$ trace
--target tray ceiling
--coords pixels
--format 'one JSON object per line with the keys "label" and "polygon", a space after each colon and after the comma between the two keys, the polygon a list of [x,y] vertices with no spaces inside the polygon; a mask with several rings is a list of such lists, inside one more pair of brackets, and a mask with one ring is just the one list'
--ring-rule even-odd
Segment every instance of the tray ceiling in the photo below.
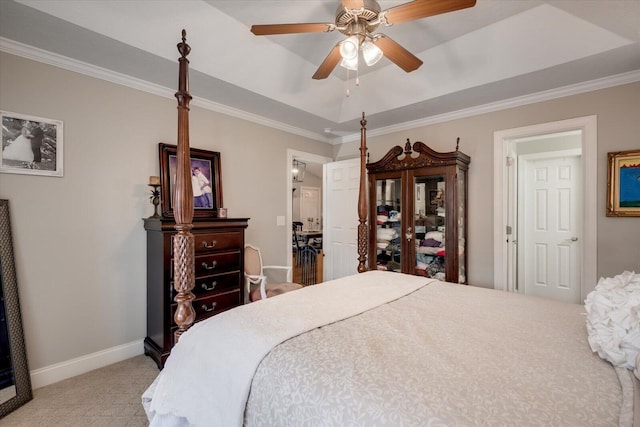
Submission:
{"label": "tray ceiling", "polygon": [[[363,66],[359,73],[359,86],[355,86],[355,74],[339,67],[324,81],[310,78],[333,46],[343,37],[339,32],[256,37],[248,29],[253,24],[311,22],[332,22],[339,1],[333,1],[102,0],[1,0],[0,5],[0,48],[4,51],[38,59],[123,83],[168,93],[175,91],[178,53],[175,47],[183,28],[187,30],[187,41],[192,46],[190,85],[195,104],[334,144],[358,133],[361,113],[366,111],[369,133],[382,132],[490,108],[566,94],[608,85],[640,80],[640,0],[589,0],[478,0],[475,7],[380,29],[425,62],[420,69],[407,74],[385,58],[371,68]],[[404,1],[378,1],[384,10]]]}

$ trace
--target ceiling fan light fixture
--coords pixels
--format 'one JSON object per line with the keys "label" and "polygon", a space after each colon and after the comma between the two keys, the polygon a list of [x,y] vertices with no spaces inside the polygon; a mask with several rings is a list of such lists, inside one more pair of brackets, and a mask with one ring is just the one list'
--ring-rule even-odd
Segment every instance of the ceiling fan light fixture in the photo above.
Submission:
{"label": "ceiling fan light fixture", "polygon": [[373,42],[367,40],[367,41],[363,42],[362,47],[362,52],[363,58],[367,66],[373,66],[383,57],[383,53],[381,49],[376,46]]}
{"label": "ceiling fan light fixture", "polygon": [[359,39],[355,36],[351,36],[346,39],[340,43],[340,54],[343,59],[348,60],[352,59],[357,58],[359,45]]}
{"label": "ceiling fan light fixture", "polygon": [[315,33],[337,31],[347,37],[335,45],[313,75],[313,80],[321,80],[327,78],[339,63],[343,67],[356,70],[357,66],[352,60],[358,61],[359,50],[363,50],[363,59],[368,66],[374,66],[383,55],[407,73],[414,71],[423,64],[421,60],[399,44],[386,36],[375,33],[380,25],[390,26],[472,7],[476,4],[476,0],[413,0],[383,10],[377,0],[341,0],[335,14],[335,23],[300,23],[252,25],[251,32],[258,36],[282,34]]}
{"label": "ceiling fan light fixture", "polygon": [[349,70],[356,71],[358,70],[358,58],[357,55],[354,59],[349,59],[343,58],[340,63],[340,66]]}

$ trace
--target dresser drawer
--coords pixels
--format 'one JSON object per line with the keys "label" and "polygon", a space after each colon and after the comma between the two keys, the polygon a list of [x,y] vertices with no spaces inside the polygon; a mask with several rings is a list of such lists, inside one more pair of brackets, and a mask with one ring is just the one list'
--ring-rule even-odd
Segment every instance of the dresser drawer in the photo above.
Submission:
{"label": "dresser drawer", "polygon": [[194,271],[196,279],[206,276],[232,271],[240,271],[240,251],[228,251],[230,252],[219,253],[208,255],[195,256],[195,267]]}
{"label": "dresser drawer", "polygon": [[[215,293],[225,292],[233,288],[240,288],[242,279],[240,271],[233,271],[231,272],[208,276],[195,279],[195,285],[192,291],[195,296],[198,297],[213,295]],[[173,286],[173,281],[170,283],[171,287],[171,301],[173,301],[177,293]]]}
{"label": "dresser drawer", "polygon": [[[231,231],[229,232],[219,232],[197,233],[193,233],[194,237],[194,251],[196,255],[213,251],[232,249],[242,249],[244,240],[242,232]],[[173,238],[169,239],[171,257],[174,257],[174,245]]]}
{"label": "dresser drawer", "polygon": [[[224,293],[193,299],[192,304],[196,314],[196,322],[200,321],[214,315],[240,305],[241,303],[241,294],[240,289]],[[173,303],[171,307],[171,318],[173,321],[177,304]]]}
{"label": "dresser drawer", "polygon": [[243,236],[241,232],[222,232],[218,233],[210,233],[194,234],[194,249],[196,254],[213,251],[242,248],[243,242]]}
{"label": "dresser drawer", "polygon": [[[241,255],[239,250],[227,252],[196,256],[194,260],[194,272],[196,280],[200,278],[232,271],[239,271],[241,267]],[[170,272],[169,276],[172,281],[175,277],[173,259],[171,261],[170,266]]]}

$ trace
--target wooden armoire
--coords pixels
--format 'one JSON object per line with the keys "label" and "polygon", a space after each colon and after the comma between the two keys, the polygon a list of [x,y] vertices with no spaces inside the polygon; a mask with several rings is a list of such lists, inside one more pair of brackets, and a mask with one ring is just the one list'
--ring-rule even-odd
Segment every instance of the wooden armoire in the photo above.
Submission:
{"label": "wooden armoire", "polygon": [[380,161],[367,164],[369,187],[369,269],[387,270],[425,276],[456,283],[466,283],[467,271],[467,177],[470,157],[458,150],[458,143],[455,151],[443,153],[435,151],[419,141],[411,144],[408,138],[404,148],[395,145]]}

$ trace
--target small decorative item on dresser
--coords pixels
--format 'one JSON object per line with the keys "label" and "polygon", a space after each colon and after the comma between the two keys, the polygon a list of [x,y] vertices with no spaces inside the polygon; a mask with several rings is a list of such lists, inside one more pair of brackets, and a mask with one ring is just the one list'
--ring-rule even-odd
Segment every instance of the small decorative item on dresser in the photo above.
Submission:
{"label": "small decorative item on dresser", "polygon": [[219,208],[218,211],[218,218],[227,218],[227,208]]}
{"label": "small decorative item on dresser", "polygon": [[151,202],[154,206],[154,214],[149,218],[160,218],[158,211],[158,207],[160,203],[160,193],[159,189],[160,185],[160,177],[156,176],[149,176],[149,186],[153,187],[150,198]]}

